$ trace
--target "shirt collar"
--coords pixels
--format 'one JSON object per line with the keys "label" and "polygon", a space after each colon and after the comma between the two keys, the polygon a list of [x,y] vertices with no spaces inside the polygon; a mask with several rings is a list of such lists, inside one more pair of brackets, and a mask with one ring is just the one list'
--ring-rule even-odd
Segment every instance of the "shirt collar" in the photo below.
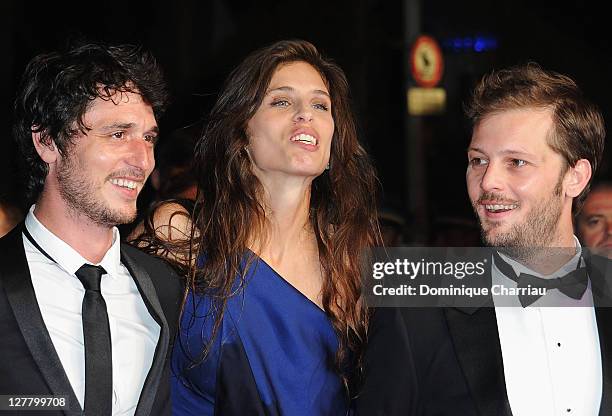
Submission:
{"label": "shirt collar", "polygon": [[[45,227],[36,217],[34,213],[35,205],[32,205],[25,219],[25,226],[33,238],[40,246],[58,265],[69,273],[73,274],[85,263],[91,264],[72,247]],[[113,241],[111,246],[98,265],[102,266],[110,276],[118,276],[120,261],[120,237],[119,230],[113,226]]]}
{"label": "shirt collar", "polygon": [[530,269],[521,263],[516,261],[503,253],[499,252],[498,253],[513,269],[518,276],[522,273],[529,274],[539,277],[554,278],[552,277],[563,276],[571,272],[576,269],[578,265],[578,261],[581,261],[582,252],[582,248],[578,238],[574,235],[576,251],[575,255],[571,259],[555,272],[546,276]]}

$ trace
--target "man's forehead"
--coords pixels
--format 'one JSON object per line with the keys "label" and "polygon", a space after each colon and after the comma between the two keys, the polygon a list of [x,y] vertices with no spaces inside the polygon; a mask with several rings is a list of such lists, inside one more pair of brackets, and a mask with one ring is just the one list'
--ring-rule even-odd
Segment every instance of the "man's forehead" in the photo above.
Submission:
{"label": "man's forehead", "polygon": [[108,97],[98,97],[92,100],[82,118],[83,123],[89,128],[96,127],[94,128],[121,127],[128,128],[139,127],[152,130],[157,129],[157,124],[154,112],[151,106],[145,102],[140,94],[126,91],[118,92]]}
{"label": "man's forehead", "polygon": [[599,189],[592,190],[588,196],[584,206],[585,210],[593,211],[600,210],[612,210],[612,188],[605,188]]}
{"label": "man's forehead", "polygon": [[549,106],[524,106],[522,107],[512,107],[501,109],[491,111],[485,114],[480,118],[479,123],[488,120],[501,117],[508,118],[506,117],[521,118],[529,117],[532,118],[545,118],[552,119],[553,115],[553,108]]}
{"label": "man's forehead", "polygon": [[507,110],[492,113],[482,118],[474,127],[469,149],[499,153],[530,153],[536,151],[553,150],[548,143],[553,123],[551,110],[546,108],[525,108]]}
{"label": "man's forehead", "polygon": [[97,97],[90,101],[88,108],[85,114],[97,109],[106,109],[113,110],[117,107],[126,108],[136,106],[142,106],[153,112],[152,106],[144,100],[142,96],[138,92],[124,91],[116,91],[108,95],[102,95]]}
{"label": "man's forehead", "polygon": [[143,103],[144,101],[142,96],[138,89],[128,84],[125,88],[119,89],[110,88],[102,86],[99,86],[98,90],[98,94],[92,102],[92,104],[97,101],[101,101],[110,102],[118,105],[122,103],[127,103],[131,102],[136,103]]}

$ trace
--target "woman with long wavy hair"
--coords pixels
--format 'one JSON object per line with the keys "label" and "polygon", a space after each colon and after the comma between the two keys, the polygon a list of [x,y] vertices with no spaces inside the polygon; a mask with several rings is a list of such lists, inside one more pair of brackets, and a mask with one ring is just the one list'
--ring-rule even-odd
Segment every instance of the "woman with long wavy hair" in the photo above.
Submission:
{"label": "woman with long wavy hair", "polygon": [[304,41],[281,41],[251,54],[231,73],[210,115],[209,124],[196,149],[195,160],[198,171],[199,197],[196,209],[197,263],[188,277],[179,337],[176,341],[173,360],[173,414],[264,415],[347,415],[355,368],[360,366],[368,319],[360,284],[360,253],[378,243],[375,198],[376,179],[368,157],[358,141],[348,98],[348,84],[342,69],[322,56],[312,44]]}

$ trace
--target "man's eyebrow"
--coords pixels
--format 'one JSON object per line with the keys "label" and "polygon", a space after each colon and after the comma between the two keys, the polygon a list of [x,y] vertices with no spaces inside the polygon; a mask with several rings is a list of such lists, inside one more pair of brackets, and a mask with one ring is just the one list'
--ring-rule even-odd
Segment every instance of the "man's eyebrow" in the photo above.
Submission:
{"label": "man's eyebrow", "polygon": [[[101,128],[102,131],[110,131],[119,129],[122,130],[128,130],[135,127],[137,123],[123,123],[119,122],[117,123],[113,123],[105,125],[104,124]],[[155,125],[148,129],[147,131],[158,134],[159,133],[159,129],[157,125]]]}
{"label": "man's eyebrow", "polygon": [[[533,154],[531,153],[519,150],[511,149],[505,149],[494,153],[498,153],[504,155],[528,156],[533,156]],[[487,153],[480,148],[476,147],[468,147],[467,151],[473,151],[485,154]]]}
{"label": "man's eyebrow", "polygon": [[584,213],[583,218],[587,219],[596,218],[604,218],[604,215],[599,213],[593,213],[591,214],[585,214]]}
{"label": "man's eyebrow", "polygon": [[499,152],[500,153],[503,155],[509,155],[528,156],[533,156],[533,154],[525,151],[517,150],[507,149]]}
{"label": "man's eyebrow", "polygon": [[124,130],[133,128],[135,125],[135,123],[123,123],[119,122],[117,123],[113,123],[101,126],[101,130],[109,130],[122,129]]}
{"label": "man's eyebrow", "polygon": [[[295,89],[289,86],[280,86],[282,87],[273,88],[266,91],[266,95],[272,92],[279,91],[288,92],[292,93],[295,92]],[[315,89],[311,91],[311,92],[318,95],[322,95],[331,98],[328,92],[319,89]]]}

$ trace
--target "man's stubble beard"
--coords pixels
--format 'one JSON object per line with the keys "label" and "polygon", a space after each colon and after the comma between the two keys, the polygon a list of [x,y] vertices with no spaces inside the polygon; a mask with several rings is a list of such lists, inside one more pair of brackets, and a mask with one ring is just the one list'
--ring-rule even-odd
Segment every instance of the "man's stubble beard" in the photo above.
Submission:
{"label": "man's stubble beard", "polygon": [[86,217],[96,224],[105,227],[112,227],[118,224],[126,224],[132,222],[136,217],[136,208],[132,212],[126,213],[108,206],[105,201],[96,199],[96,195],[102,190],[97,188],[87,173],[87,171],[74,156],[66,156],[58,167],[57,174],[57,178],[60,195],[66,203],[72,215],[82,215]]}
{"label": "man's stubble beard", "polygon": [[[543,200],[529,211],[523,221],[512,225],[507,232],[492,236],[491,231],[500,226],[501,222],[487,223],[488,227],[485,231],[485,221],[479,218],[482,241],[488,246],[498,247],[513,258],[521,260],[529,260],[538,255],[540,248],[544,249],[551,246],[552,242],[558,237],[558,225],[562,210],[561,196],[562,192],[562,180],[565,172],[562,172],[558,182],[549,198]],[[478,216],[474,202],[473,207]]]}

